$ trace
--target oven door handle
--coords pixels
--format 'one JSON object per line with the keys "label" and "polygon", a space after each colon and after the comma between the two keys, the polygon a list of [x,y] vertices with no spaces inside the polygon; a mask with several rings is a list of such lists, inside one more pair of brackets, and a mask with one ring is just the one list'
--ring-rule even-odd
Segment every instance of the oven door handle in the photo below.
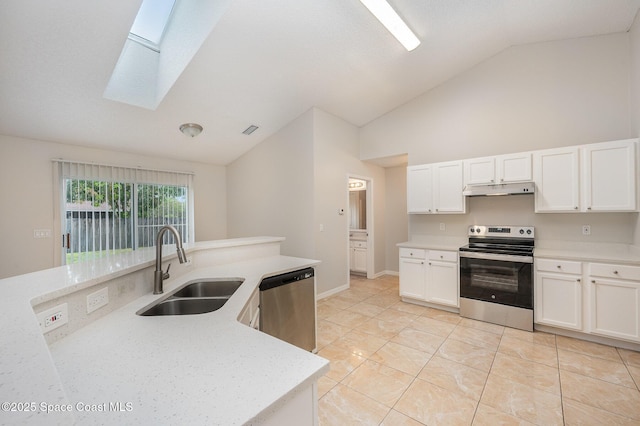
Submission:
{"label": "oven door handle", "polygon": [[506,261],[510,262],[527,263],[533,263],[533,257],[526,256],[508,255],[497,254],[489,253],[469,252],[461,251],[458,256],[465,258],[469,258],[489,260]]}

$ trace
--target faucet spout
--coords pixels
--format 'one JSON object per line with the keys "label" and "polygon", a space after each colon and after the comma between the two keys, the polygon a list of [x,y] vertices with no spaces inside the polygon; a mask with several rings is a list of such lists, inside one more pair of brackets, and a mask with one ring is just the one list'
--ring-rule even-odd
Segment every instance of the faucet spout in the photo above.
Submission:
{"label": "faucet spout", "polygon": [[154,289],[153,294],[163,294],[163,280],[169,278],[169,266],[166,272],[162,272],[162,241],[164,234],[168,231],[172,233],[176,242],[176,248],[179,262],[184,264],[187,260],[186,254],[183,247],[181,237],[177,230],[172,225],[165,225],[159,231],[156,238],[156,256],[154,276]]}

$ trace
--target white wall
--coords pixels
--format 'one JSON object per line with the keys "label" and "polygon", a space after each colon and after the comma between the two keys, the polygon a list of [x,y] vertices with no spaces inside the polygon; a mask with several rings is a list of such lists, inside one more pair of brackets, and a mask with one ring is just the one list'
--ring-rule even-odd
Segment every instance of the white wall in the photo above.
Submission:
{"label": "white wall", "polygon": [[[316,245],[316,256],[323,262],[318,269],[322,279],[318,287],[318,292],[323,293],[348,283],[348,258],[349,254],[348,245],[349,224],[348,209],[348,176],[370,178],[371,185],[368,189],[373,198],[373,212],[367,211],[367,226],[374,249],[372,257],[374,275],[385,270],[385,178],[384,169],[376,165],[364,163],[358,159],[358,128],[337,117],[318,109],[314,109],[314,181],[315,225],[314,234]],[[344,209],[345,215],[338,215],[339,209]],[[320,232],[320,224],[324,230]]]}
{"label": "white wall", "polygon": [[[407,153],[409,165],[470,158],[482,156],[637,137],[640,119],[640,111],[631,108],[632,99],[638,100],[639,77],[637,68],[632,72],[632,62],[638,63],[638,22],[631,37],[627,33],[516,46],[510,48],[365,126],[361,130],[361,159],[370,159]],[[638,214],[533,214],[533,196],[499,198],[492,202],[480,198],[468,200],[469,215],[409,215],[409,238],[428,235],[465,237],[467,225],[474,223],[528,225],[537,226],[537,238],[574,241],[633,243],[639,241]],[[593,234],[588,238],[581,235],[581,224],[591,224]],[[629,80],[635,81],[636,87],[631,95]],[[445,223],[446,231],[439,231],[439,223]]]}
{"label": "white wall", "polygon": [[390,272],[399,272],[399,250],[396,244],[409,240],[408,233],[407,197],[406,184],[406,166],[398,166],[385,169],[386,192],[385,209],[385,214],[387,219],[385,224],[386,238],[386,265],[385,269]]}
{"label": "white wall", "polygon": [[419,164],[538,149],[636,137],[630,130],[629,79],[629,36],[627,33],[516,46],[508,49],[363,127],[361,133],[361,156],[362,160],[409,153],[408,164]]}
{"label": "white wall", "polygon": [[[640,13],[638,13],[630,32],[630,40],[631,76],[630,80],[631,102],[631,132],[636,135],[640,135]],[[635,244],[640,246],[640,215],[636,224],[635,239]]]}
{"label": "white wall", "polygon": [[229,237],[237,237],[263,235],[280,236],[286,238],[281,250],[282,254],[301,257],[315,258],[315,244],[313,238],[314,207],[313,164],[313,112],[310,110],[233,162],[227,166],[228,222]]}
{"label": "white wall", "polygon": [[357,127],[317,109],[311,109],[300,117],[228,166],[228,229],[230,237],[257,235],[283,236],[287,239],[282,246],[282,254],[317,259],[322,262],[317,268],[317,290],[320,294],[348,284],[348,215],[338,215],[338,209],[348,209],[348,196],[347,175],[354,174],[371,178],[374,183],[374,232],[376,236],[375,269],[381,272],[384,268],[385,237],[384,226],[384,170],[378,166],[362,163],[358,158]]}
{"label": "white wall", "polygon": [[194,201],[195,235],[196,241],[226,238],[226,179],[224,167],[214,166],[201,163],[188,162],[133,155],[123,153],[13,137],[0,135],[0,199],[1,235],[4,243],[0,245],[0,278],[16,275],[53,267],[56,263],[54,257],[54,244],[61,244],[60,236],[44,239],[33,239],[33,229],[54,229],[53,176],[52,159],[56,158],[158,169],[188,171],[195,172],[194,183],[196,194]]}

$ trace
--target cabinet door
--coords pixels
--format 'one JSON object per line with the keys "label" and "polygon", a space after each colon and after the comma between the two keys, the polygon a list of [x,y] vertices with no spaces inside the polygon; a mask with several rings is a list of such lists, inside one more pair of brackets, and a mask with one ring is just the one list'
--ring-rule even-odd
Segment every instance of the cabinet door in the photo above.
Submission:
{"label": "cabinet door", "polygon": [[591,278],[589,283],[591,307],[590,305],[591,333],[640,342],[640,283],[633,281],[614,280],[599,278]]}
{"label": "cabinet door", "polygon": [[498,183],[504,183],[524,181],[532,181],[532,158],[531,153],[519,153],[517,154],[513,154],[498,156],[496,160],[496,179]]}
{"label": "cabinet door", "polygon": [[425,275],[425,261],[420,259],[416,259],[400,258],[400,271],[399,288],[400,296],[404,296],[421,300],[426,300]]}
{"label": "cabinet door", "polygon": [[582,149],[582,155],[584,174],[584,203],[586,211],[636,211],[636,157],[634,141],[617,141],[598,144],[584,145]]}
{"label": "cabinet door", "polygon": [[367,248],[353,248],[353,262],[350,269],[358,272],[367,272]]}
{"label": "cabinet door", "polygon": [[575,330],[582,330],[582,285],[580,275],[562,274],[555,274],[536,271],[536,277],[534,315],[536,323],[544,324],[554,326]]}
{"label": "cabinet door", "polygon": [[411,166],[407,168],[407,209],[408,213],[431,213],[433,208],[433,188],[432,169],[430,165],[424,165],[420,166]]}
{"label": "cabinet door", "polygon": [[486,157],[484,158],[479,158],[467,160],[464,161],[464,180],[466,185],[485,184],[491,184],[495,183],[495,157]]}
{"label": "cabinet door", "polygon": [[427,301],[431,302],[455,307],[459,307],[458,263],[450,262],[429,261],[427,267],[427,283],[426,287],[427,291]]}
{"label": "cabinet door", "polygon": [[534,180],[536,184],[536,190],[535,194],[536,200],[535,212],[567,212],[578,211],[580,207],[579,188],[579,150],[575,147],[538,151],[534,153]]}
{"label": "cabinet door", "polygon": [[435,190],[434,205],[436,213],[465,213],[465,198],[462,193],[463,189],[463,164],[460,160],[455,162],[439,163],[433,165],[434,169],[434,182]]}

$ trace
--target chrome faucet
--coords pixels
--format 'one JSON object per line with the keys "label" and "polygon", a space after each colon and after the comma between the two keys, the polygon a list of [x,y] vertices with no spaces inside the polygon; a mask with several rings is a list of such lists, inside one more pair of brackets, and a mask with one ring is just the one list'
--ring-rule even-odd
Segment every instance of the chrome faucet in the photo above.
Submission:
{"label": "chrome faucet", "polygon": [[164,225],[157,234],[156,243],[156,257],[154,277],[154,289],[153,294],[163,294],[163,280],[170,278],[169,271],[171,264],[169,264],[166,272],[162,272],[162,239],[166,231],[170,231],[173,235],[176,242],[177,255],[180,263],[185,263],[187,260],[186,254],[183,248],[181,236],[173,226],[169,225]]}

